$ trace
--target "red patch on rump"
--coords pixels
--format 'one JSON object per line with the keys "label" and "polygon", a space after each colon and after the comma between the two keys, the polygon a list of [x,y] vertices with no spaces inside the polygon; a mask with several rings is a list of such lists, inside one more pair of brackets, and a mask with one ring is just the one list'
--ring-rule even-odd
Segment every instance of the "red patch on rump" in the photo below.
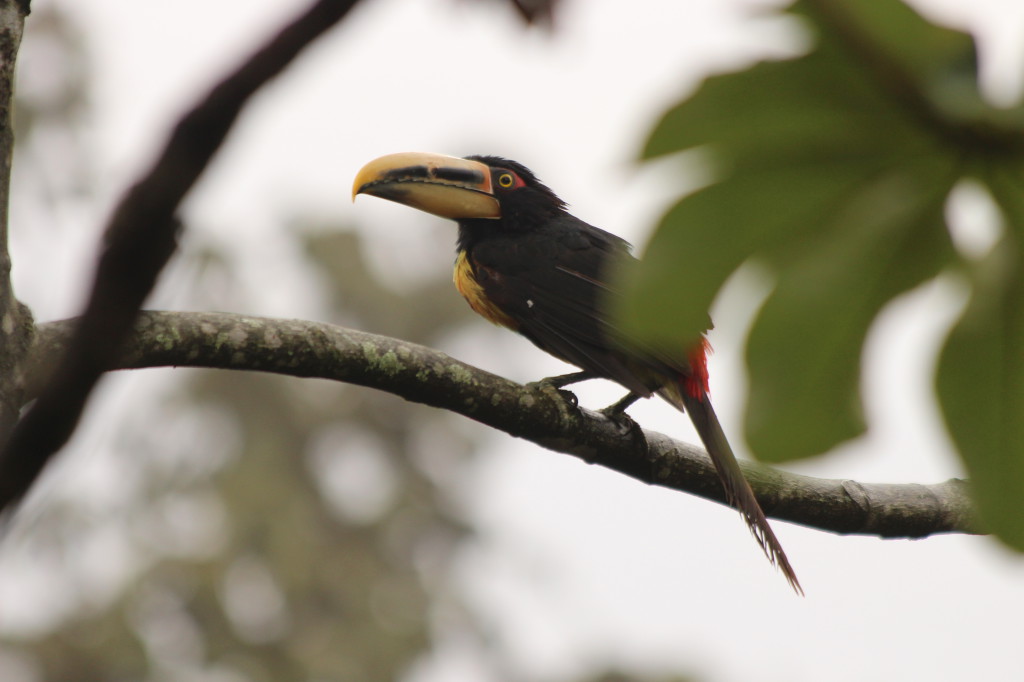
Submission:
{"label": "red patch on rump", "polygon": [[707,365],[707,355],[713,350],[706,338],[702,337],[699,343],[690,350],[688,357],[691,372],[684,379],[684,388],[691,397],[702,398],[709,393],[709,375]]}

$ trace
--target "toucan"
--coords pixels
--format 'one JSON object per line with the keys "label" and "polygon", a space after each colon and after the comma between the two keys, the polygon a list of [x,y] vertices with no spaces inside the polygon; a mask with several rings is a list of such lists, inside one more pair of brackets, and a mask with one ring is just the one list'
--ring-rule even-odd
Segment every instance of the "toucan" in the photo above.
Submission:
{"label": "toucan", "polygon": [[397,153],[374,159],[357,172],[352,195],[366,194],[397,202],[457,222],[458,230],[454,275],[455,286],[474,311],[493,323],[523,335],[541,349],[583,371],[545,380],[558,387],[586,379],[603,378],[619,383],[630,392],[612,408],[621,412],[638,398],[658,395],[690,417],[723,484],[727,501],[738,510],[770,561],[779,568],[798,595],[804,593],[783,549],[740,468],[710,401],[707,360],[710,347],[704,335],[673,350],[655,349],[620,330],[609,312],[615,295],[612,273],[633,259],[629,243],[570,214],[565,203],[522,164],[499,156],[477,155],[462,158],[426,153]]}

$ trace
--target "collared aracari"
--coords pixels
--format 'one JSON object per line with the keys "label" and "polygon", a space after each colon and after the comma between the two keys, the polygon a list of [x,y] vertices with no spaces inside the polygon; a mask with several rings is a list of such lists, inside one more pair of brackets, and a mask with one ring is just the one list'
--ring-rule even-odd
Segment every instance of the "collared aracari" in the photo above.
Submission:
{"label": "collared aracari", "polygon": [[607,314],[609,268],[618,261],[632,258],[628,242],[568,214],[565,203],[527,168],[517,162],[494,156],[452,157],[420,153],[396,153],[379,158],[362,167],[354,180],[353,199],[361,192],[400,203],[458,222],[454,283],[473,310],[493,323],[520,333],[542,349],[584,371],[550,380],[557,387],[589,378],[610,378],[631,392],[616,405],[622,410],[638,398],[657,394],[690,417],[722,482],[728,502],[738,509],[770,561],[778,566],[796,592],[803,594],[796,575],[743,474],[709,400],[706,338],[677,353],[656,352],[619,331]]}

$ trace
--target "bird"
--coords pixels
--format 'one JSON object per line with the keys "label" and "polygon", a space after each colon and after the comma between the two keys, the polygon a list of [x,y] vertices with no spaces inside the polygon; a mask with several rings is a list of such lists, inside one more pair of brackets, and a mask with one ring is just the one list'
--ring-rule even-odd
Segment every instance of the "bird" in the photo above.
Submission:
{"label": "bird", "polygon": [[453,281],[474,312],[493,323],[519,333],[541,349],[582,371],[542,380],[558,388],[586,379],[601,378],[615,381],[630,392],[605,413],[618,416],[636,400],[656,394],[689,417],[707,451],[724,488],[727,503],[737,509],[771,563],[779,569],[797,594],[804,594],[794,570],[743,473],[710,401],[707,332],[712,328],[711,319],[697,341],[681,342],[678,351],[655,349],[619,329],[610,313],[609,301],[617,295],[611,276],[614,269],[635,260],[628,241],[573,216],[559,197],[523,164],[495,155],[471,155],[463,158],[430,153],[409,152],[384,155],[364,165],[354,178],[352,198],[364,194],[396,202],[458,223]]}

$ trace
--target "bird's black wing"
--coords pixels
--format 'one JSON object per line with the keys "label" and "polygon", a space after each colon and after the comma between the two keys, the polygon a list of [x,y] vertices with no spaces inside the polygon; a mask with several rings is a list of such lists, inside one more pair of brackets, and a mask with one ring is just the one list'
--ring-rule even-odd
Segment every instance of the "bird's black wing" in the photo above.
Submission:
{"label": "bird's black wing", "polygon": [[518,331],[544,350],[580,368],[615,381],[638,394],[648,397],[659,384],[633,362],[627,363],[619,336],[611,325],[606,313],[608,300],[613,294],[607,286],[608,268],[618,259],[633,258],[625,241],[566,214],[543,231],[487,240],[475,247],[470,255],[476,278],[489,300],[518,323]]}

